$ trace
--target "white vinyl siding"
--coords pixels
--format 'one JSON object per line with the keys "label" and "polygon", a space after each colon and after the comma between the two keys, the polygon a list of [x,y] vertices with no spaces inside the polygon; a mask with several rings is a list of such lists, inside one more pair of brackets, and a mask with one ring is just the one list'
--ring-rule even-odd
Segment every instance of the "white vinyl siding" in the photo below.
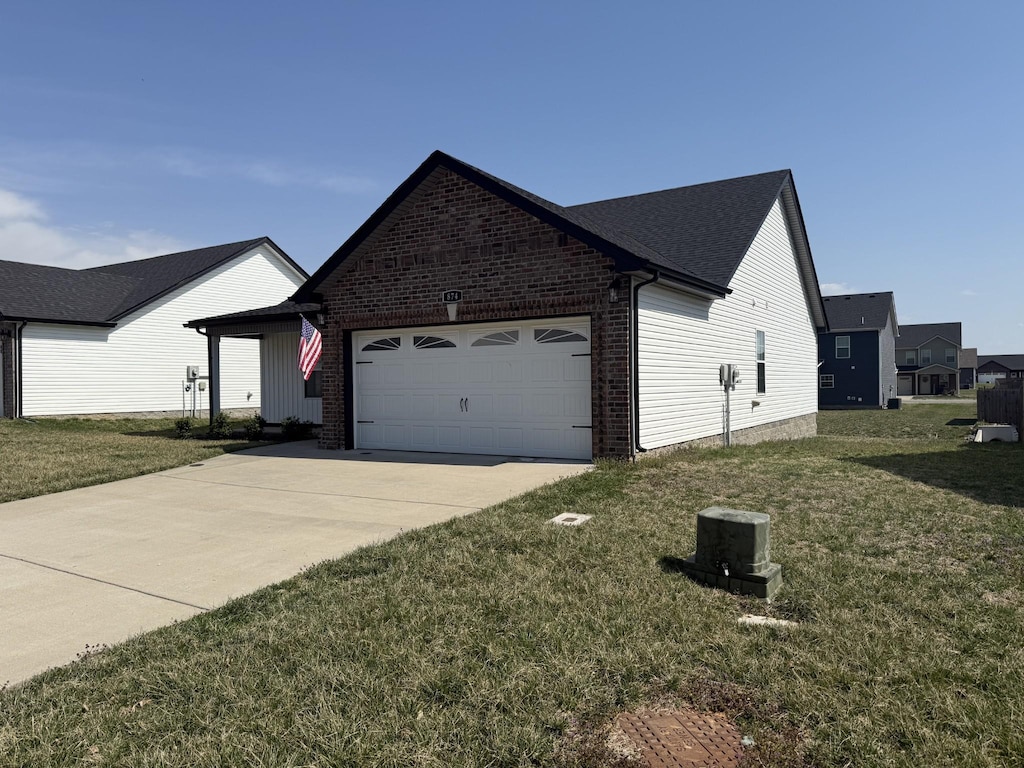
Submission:
{"label": "white vinyl siding", "polygon": [[295,332],[268,334],[260,342],[260,352],[262,357],[261,374],[262,407],[261,414],[268,422],[276,424],[289,416],[318,424],[322,424],[322,398],[305,398],[305,383],[297,364],[299,324],[296,320]]}
{"label": "white vinyl siding", "polygon": [[[730,284],[731,295],[714,301],[703,300],[655,283],[640,290],[639,300],[639,380],[640,444],[650,449],[723,433],[725,395],[719,383],[719,364],[739,364],[741,381],[730,395],[732,431],[817,412],[817,335],[811,319],[781,204],[777,200]],[[770,364],[766,373],[766,394],[756,394],[757,368],[750,349],[755,330],[764,330],[770,346]]]}
{"label": "white vinyl siding", "polygon": [[[207,338],[182,325],[193,319],[279,303],[296,289],[303,278],[268,247],[262,246],[246,253],[120,320],[115,328],[30,323],[24,328],[23,355],[23,411],[25,415],[57,415],[130,412],[179,411],[182,407],[182,383],[187,365],[199,365],[201,375],[208,375]],[[224,339],[221,343],[221,408],[256,408],[260,406],[259,344],[256,340]],[[208,405],[209,390],[203,393],[204,409]]]}

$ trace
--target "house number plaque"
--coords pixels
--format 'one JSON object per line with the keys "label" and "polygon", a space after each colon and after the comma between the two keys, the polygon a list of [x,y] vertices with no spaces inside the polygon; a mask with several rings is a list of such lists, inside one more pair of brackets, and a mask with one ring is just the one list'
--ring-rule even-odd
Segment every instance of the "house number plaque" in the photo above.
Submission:
{"label": "house number plaque", "polygon": [[442,301],[446,303],[452,303],[462,301],[462,292],[459,290],[449,290],[442,293]]}

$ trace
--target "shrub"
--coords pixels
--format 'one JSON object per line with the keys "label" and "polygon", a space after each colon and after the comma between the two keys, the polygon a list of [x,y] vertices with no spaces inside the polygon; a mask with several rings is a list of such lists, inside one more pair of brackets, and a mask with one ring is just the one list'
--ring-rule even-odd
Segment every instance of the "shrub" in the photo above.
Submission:
{"label": "shrub", "polygon": [[177,419],[174,424],[175,434],[178,439],[191,439],[193,436],[193,422],[191,418],[185,417]]}
{"label": "shrub", "polygon": [[231,428],[227,414],[224,412],[219,412],[212,420],[209,428],[207,432],[207,438],[224,439],[231,437]]}
{"label": "shrub", "polygon": [[259,414],[255,414],[243,423],[244,430],[247,440],[252,441],[262,440],[264,436],[264,430],[267,423]]}
{"label": "shrub", "polygon": [[282,437],[286,440],[301,440],[310,438],[312,436],[313,424],[311,421],[303,421],[294,416],[289,416],[282,420],[281,425],[281,431]]}

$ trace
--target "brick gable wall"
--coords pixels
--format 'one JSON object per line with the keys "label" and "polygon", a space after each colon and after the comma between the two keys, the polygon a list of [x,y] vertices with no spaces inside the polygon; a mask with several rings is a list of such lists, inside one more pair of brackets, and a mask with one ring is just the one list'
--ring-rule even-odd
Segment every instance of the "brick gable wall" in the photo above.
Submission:
{"label": "brick gable wall", "polygon": [[346,448],[344,343],[349,330],[449,323],[441,293],[454,288],[464,293],[458,308],[458,322],[478,322],[571,315],[589,315],[592,329],[591,367],[594,457],[631,457],[629,336],[630,314],[628,282],[622,278],[618,302],[610,302],[608,284],[616,277],[612,260],[452,172],[445,171],[402,217],[364,253],[348,258],[324,284],[323,425],[320,441],[324,448]]}

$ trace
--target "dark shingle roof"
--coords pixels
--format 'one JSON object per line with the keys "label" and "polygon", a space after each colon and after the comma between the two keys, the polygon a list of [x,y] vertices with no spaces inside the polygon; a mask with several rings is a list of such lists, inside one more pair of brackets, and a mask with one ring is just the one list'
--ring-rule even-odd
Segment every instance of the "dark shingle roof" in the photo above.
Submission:
{"label": "dark shingle roof", "polygon": [[557,205],[437,150],[381,205],[375,213],[323,264],[292,298],[298,301],[313,300],[342,263],[403,212],[423,184],[441,169],[452,171],[614,259],[620,271],[658,270],[668,277],[720,297],[729,294],[729,282],[779,195],[787,195],[796,221],[794,233],[811,302],[816,324],[824,325],[825,319],[817,300],[817,283],[790,172],[786,170],[568,207]]}
{"label": "dark shingle roof", "polygon": [[823,301],[830,331],[877,330],[884,329],[888,321],[890,312],[894,312],[892,292],[878,292],[874,293],[825,296]]}
{"label": "dark shingle roof", "polygon": [[268,243],[301,274],[307,274],[267,237],[182,252],[135,261],[78,270],[0,260],[0,317],[9,319],[104,325],[113,325],[120,318],[261,244]]}
{"label": "dark shingle roof", "polygon": [[296,317],[301,314],[312,316],[321,310],[322,305],[314,302],[300,303],[288,300],[277,305],[232,313],[194,320],[187,323],[187,327],[199,328],[218,325],[224,325],[242,321],[275,320],[286,320],[291,317]]}
{"label": "dark shingle roof", "polygon": [[581,215],[605,229],[624,233],[654,251],[653,263],[695,275],[711,283],[724,286],[728,284],[770,209],[790,176],[790,171],[784,170],[572,206],[566,210]]}
{"label": "dark shingle roof", "polygon": [[1009,355],[979,355],[977,359],[977,367],[981,367],[989,363],[995,363],[1004,367],[1012,371],[1017,371],[1024,370],[1024,354],[1013,354]]}
{"label": "dark shingle roof", "polygon": [[137,282],[134,278],[102,273],[93,273],[56,267],[0,260],[0,318],[20,320],[47,320],[66,323],[111,324],[110,318],[123,297],[135,289]]}
{"label": "dark shingle roof", "polygon": [[897,348],[915,348],[925,343],[937,335],[954,342],[959,346],[962,345],[961,322],[953,323],[900,325],[900,335],[897,341]]}

